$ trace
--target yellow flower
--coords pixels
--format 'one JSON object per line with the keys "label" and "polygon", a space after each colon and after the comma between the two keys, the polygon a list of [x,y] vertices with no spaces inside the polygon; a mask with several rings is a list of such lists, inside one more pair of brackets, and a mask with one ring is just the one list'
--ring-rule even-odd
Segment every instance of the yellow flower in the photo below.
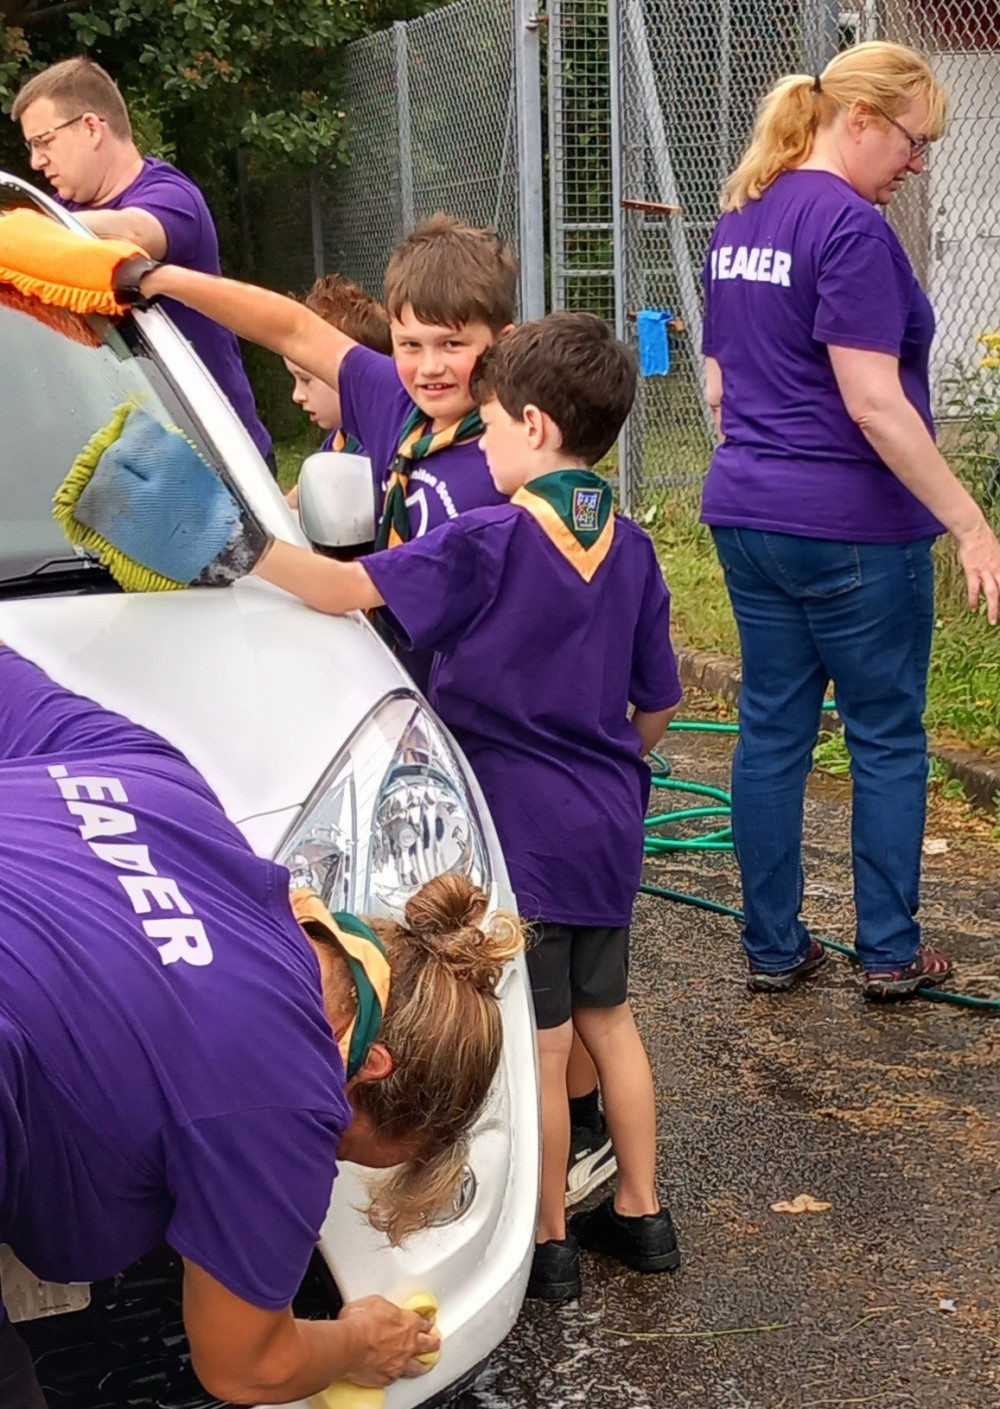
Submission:
{"label": "yellow flower", "polygon": [[979,363],[979,368],[992,371],[1000,368],[1000,354],[992,354],[982,359]]}
{"label": "yellow flower", "polygon": [[991,353],[1000,351],[1000,332],[991,331],[987,331],[980,334],[976,339],[977,343],[981,344],[988,348]]}

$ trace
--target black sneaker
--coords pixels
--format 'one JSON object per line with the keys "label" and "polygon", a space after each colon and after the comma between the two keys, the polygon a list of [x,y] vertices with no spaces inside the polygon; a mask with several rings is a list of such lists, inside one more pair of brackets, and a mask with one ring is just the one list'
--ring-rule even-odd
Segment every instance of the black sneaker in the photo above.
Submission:
{"label": "black sneaker", "polygon": [[586,1126],[573,1126],[571,1137],[571,1149],[567,1175],[566,1208],[572,1207],[579,1203],[617,1172],[617,1164],[603,1115],[600,1120],[600,1128],[596,1130]]}
{"label": "black sneaker", "polygon": [[817,971],[827,960],[827,952],[819,940],[813,939],[803,958],[790,969],[779,973],[767,973],[750,968],[748,979],[748,988],[753,993],[771,993],[787,991]]}
{"label": "black sneaker", "polygon": [[570,1220],[569,1231],[578,1241],[580,1246],[590,1251],[613,1257],[627,1266],[642,1273],[656,1273],[676,1270],[680,1264],[680,1255],[669,1210],[662,1208],[657,1214],[626,1218],[614,1210],[612,1195],[591,1210],[578,1213]]}
{"label": "black sneaker", "polygon": [[566,1302],[580,1297],[582,1289],[580,1270],[579,1247],[575,1237],[568,1233],[565,1240],[553,1240],[535,1245],[533,1261],[526,1293],[527,1298],[554,1303]]}

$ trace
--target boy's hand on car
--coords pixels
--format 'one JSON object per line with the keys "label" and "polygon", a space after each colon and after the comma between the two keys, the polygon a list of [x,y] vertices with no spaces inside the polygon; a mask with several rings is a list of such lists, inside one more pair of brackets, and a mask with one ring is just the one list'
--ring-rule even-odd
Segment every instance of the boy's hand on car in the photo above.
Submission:
{"label": "boy's hand on car", "polygon": [[344,1305],[337,1319],[350,1322],[357,1348],[355,1362],[348,1373],[349,1378],[359,1384],[382,1388],[401,1376],[415,1377],[426,1373],[429,1367],[415,1357],[440,1350],[440,1339],[433,1331],[431,1322],[413,1312],[400,1307],[379,1296],[369,1296]]}

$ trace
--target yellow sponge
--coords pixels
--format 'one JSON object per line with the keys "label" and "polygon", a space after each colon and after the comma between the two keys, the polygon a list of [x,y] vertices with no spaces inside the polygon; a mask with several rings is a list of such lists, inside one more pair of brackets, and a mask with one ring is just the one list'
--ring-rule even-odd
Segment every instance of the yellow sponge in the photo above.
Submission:
{"label": "yellow sponge", "polygon": [[[385,1389],[360,1386],[349,1380],[339,1380],[325,1390],[311,1397],[308,1402],[312,1409],[384,1409]],[[439,1305],[431,1293],[417,1293],[402,1303],[404,1309],[410,1310],[433,1323],[433,1332],[438,1335],[436,1320]],[[440,1350],[424,1353],[416,1358],[423,1364],[431,1366],[438,1362]]]}

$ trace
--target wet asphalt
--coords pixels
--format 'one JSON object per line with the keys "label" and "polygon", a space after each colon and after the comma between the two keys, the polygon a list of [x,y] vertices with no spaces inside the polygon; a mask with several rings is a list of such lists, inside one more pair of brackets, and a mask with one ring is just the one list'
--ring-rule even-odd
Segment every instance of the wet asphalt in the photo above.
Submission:
{"label": "wet asphalt", "polygon": [[[736,926],[733,920],[643,896],[637,904],[633,933],[632,994],[658,1090],[662,1195],[677,1223],[683,1261],[679,1272],[646,1278],[585,1254],[583,1300],[558,1310],[531,1302],[474,1387],[455,1400],[453,1409],[666,1409],[820,1409],[821,1405],[885,1409],[992,1409],[1000,1403],[997,1353],[998,1087],[1000,1032],[993,1017],[922,1000],[888,1008],[865,1006],[851,964],[837,956],[802,990],[777,997],[748,996]],[[946,949],[960,966],[954,987],[983,996],[997,995],[998,846],[989,821],[958,803],[934,796],[926,834],[947,848],[926,857],[922,913],[927,941]],[[853,934],[849,861],[849,785],[821,776],[811,786],[806,819],[806,915],[816,934],[850,944]],[[737,878],[731,857],[689,854],[647,865],[647,881],[739,906]],[[731,741],[723,736],[670,735],[668,751],[675,775],[726,785]],[[832,1206],[827,1212],[793,1216],[772,1212],[771,1204],[803,1193]]]}

